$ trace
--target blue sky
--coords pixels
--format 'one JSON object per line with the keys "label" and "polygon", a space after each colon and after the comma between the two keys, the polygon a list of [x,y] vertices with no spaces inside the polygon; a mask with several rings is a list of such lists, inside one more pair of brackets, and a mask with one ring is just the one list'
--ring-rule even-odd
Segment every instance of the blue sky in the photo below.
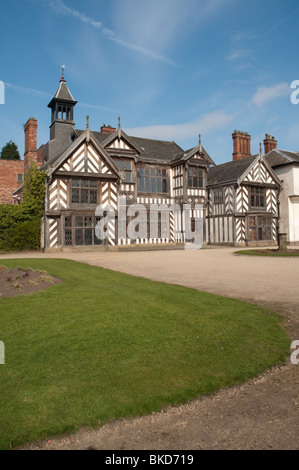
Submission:
{"label": "blue sky", "polygon": [[50,110],[46,107],[57,89],[61,73],[61,66],[65,64],[65,78],[72,94],[77,102],[74,119],[78,130],[86,127],[86,115],[90,115],[90,128],[98,131],[103,124],[116,126],[120,115],[122,128],[130,135],[176,141],[185,150],[198,145],[198,134],[202,135],[202,143],[216,164],[232,160],[232,132],[237,129],[251,134],[251,152],[256,154],[266,133],[276,136],[278,148],[299,151],[299,106],[291,103],[291,83],[299,78],[299,55],[298,50],[299,28],[299,0],[84,0],[0,0],[1,44],[0,80],[5,84],[5,103],[0,105],[0,149],[11,139],[18,145],[21,156],[24,151],[23,125],[31,115],[38,120],[38,146],[49,140]]}

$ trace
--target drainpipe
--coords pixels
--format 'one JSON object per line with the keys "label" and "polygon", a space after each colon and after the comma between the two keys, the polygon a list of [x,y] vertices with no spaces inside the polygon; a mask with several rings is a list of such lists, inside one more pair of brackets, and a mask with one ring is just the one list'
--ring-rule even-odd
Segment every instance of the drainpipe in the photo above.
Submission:
{"label": "drainpipe", "polygon": [[208,197],[207,198],[207,212],[208,228],[208,244],[210,244],[210,188],[208,188],[207,193]]}
{"label": "drainpipe", "polygon": [[282,190],[280,186],[277,191],[277,216],[278,214],[276,226],[277,238],[277,242],[279,248],[280,246],[279,230],[280,226],[279,222],[280,220],[280,194]]}
{"label": "drainpipe", "polygon": [[45,253],[46,237],[46,211],[47,203],[48,197],[47,199],[48,191],[48,179],[47,177],[45,184],[45,196],[43,204],[43,242],[42,253]]}

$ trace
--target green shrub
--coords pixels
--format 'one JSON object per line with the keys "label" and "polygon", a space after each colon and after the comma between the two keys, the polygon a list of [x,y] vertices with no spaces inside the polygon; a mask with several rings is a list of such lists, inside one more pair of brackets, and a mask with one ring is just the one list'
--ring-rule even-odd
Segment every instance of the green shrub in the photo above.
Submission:
{"label": "green shrub", "polygon": [[6,231],[6,236],[2,243],[2,249],[7,250],[13,250],[17,251],[26,250],[36,250],[40,248],[40,232],[41,220],[38,218],[34,219],[26,220],[17,224],[14,228],[11,228]]}
{"label": "green shrub", "polygon": [[40,234],[41,220],[43,212],[43,204],[45,192],[45,180],[46,176],[44,172],[39,170],[35,165],[31,165],[25,177],[23,189],[23,203],[19,205],[7,204],[0,205],[0,250],[17,250],[40,249]]}

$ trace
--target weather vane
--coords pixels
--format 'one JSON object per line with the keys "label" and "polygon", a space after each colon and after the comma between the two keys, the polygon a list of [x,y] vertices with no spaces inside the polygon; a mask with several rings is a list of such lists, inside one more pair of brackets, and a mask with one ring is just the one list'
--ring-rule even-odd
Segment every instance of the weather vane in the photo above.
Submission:
{"label": "weather vane", "polygon": [[65,65],[62,65],[61,68],[62,73],[62,77],[64,77],[64,75]]}

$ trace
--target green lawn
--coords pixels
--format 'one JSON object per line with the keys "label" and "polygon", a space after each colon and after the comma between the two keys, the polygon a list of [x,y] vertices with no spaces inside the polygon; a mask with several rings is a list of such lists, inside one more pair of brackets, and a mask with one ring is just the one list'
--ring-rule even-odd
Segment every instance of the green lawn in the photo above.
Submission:
{"label": "green lawn", "polygon": [[0,339],[5,345],[5,364],[0,365],[0,449],[19,446],[25,443],[73,431],[82,426],[93,426],[123,417],[130,417],[157,411],[169,404],[183,403],[191,399],[246,380],[275,364],[283,362],[289,352],[290,342],[280,325],[281,319],[278,315],[256,306],[178,286],[159,283],[67,260],[1,260],[0,264],[12,267],[20,266],[44,270],[66,281],[36,293],[0,299]]}
{"label": "green lawn", "polygon": [[251,249],[249,250],[243,250],[237,251],[234,253],[238,255],[259,256],[263,256],[282,257],[294,257],[299,256],[299,250],[294,249],[282,250],[281,251],[277,249]]}

